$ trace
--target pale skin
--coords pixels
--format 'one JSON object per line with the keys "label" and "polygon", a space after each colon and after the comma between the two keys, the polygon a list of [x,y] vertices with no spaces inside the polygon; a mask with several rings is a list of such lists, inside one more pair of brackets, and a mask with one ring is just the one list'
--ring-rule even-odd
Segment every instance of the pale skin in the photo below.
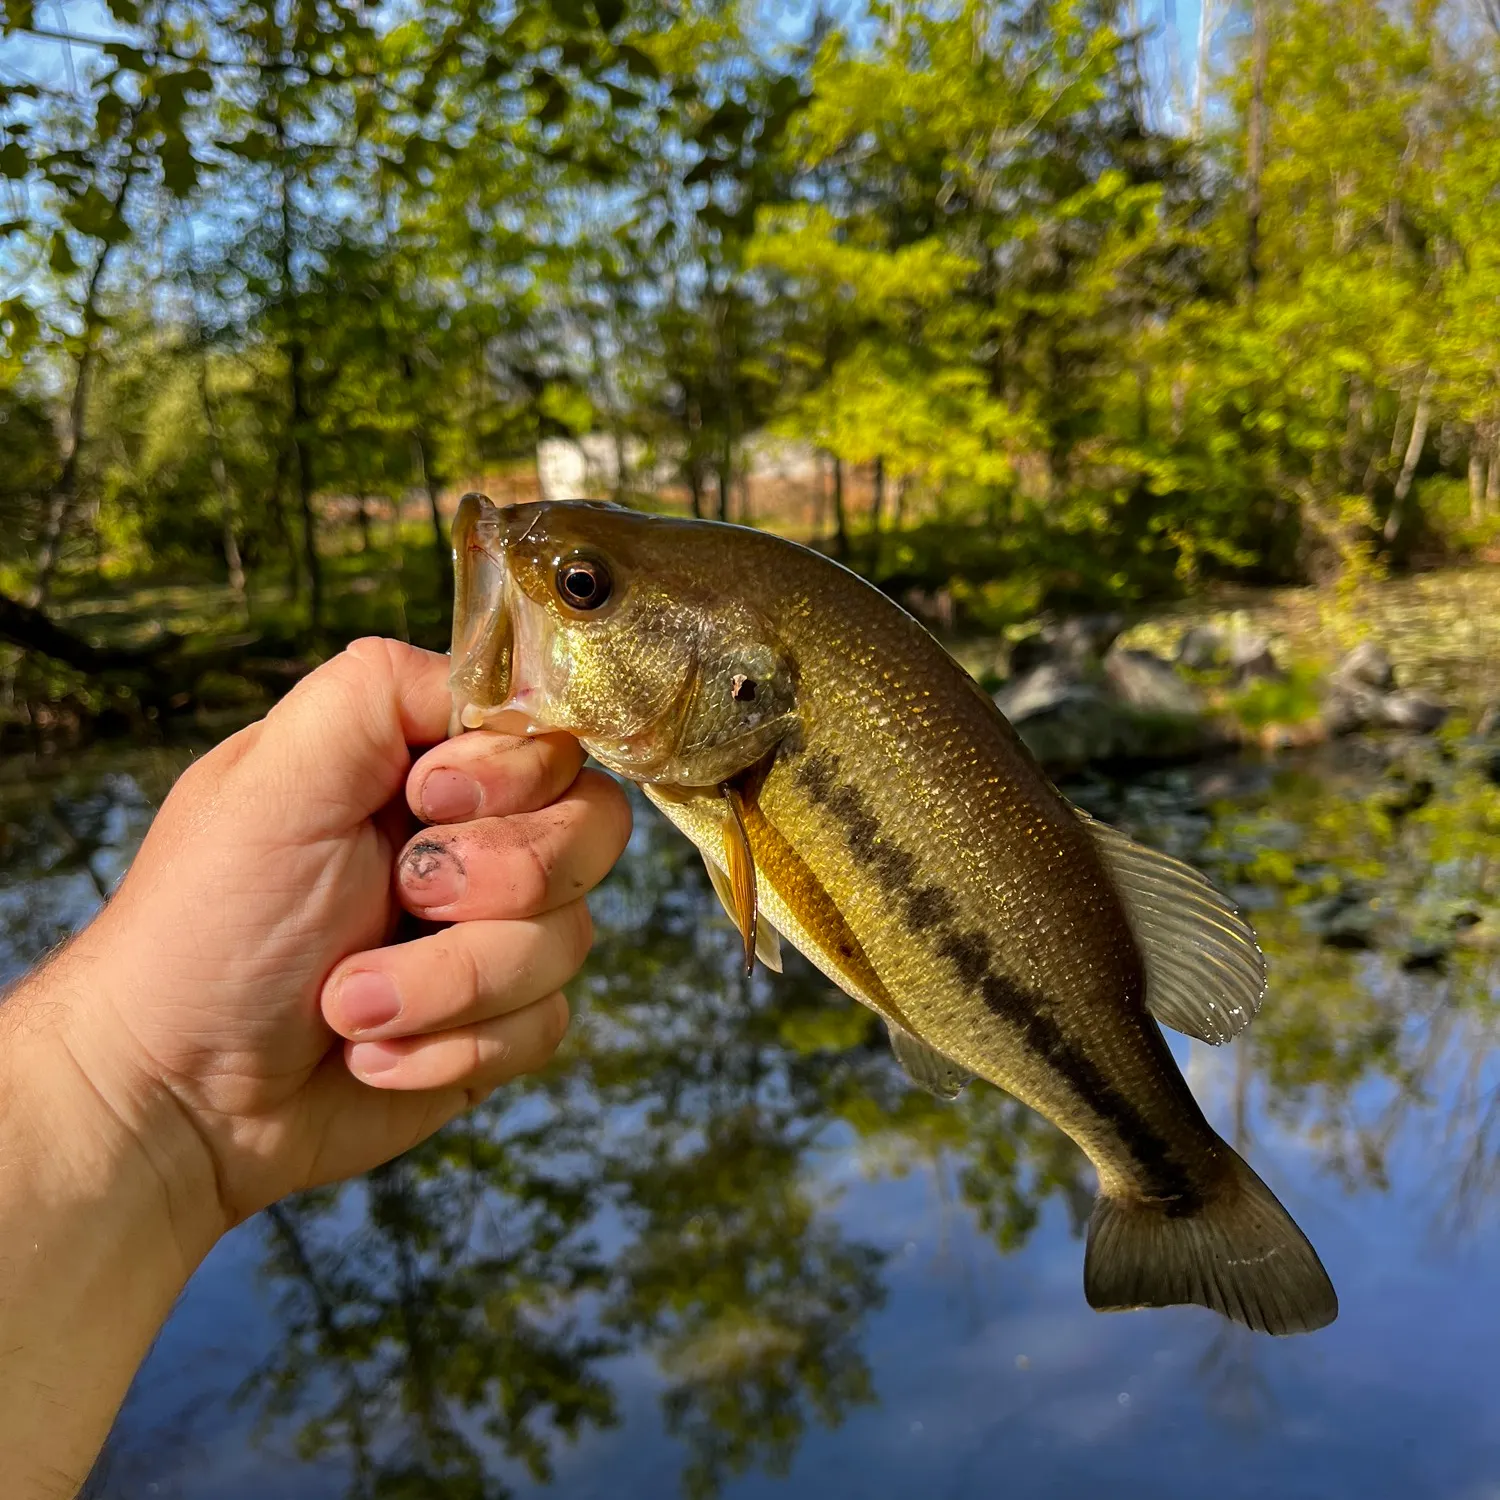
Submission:
{"label": "pale skin", "polygon": [[[587,770],[571,737],[480,732],[448,741],[447,659],[391,641],[364,640],[316,670],[265,718],[195,762],[166,799],[124,882],[96,920],[0,1004],[0,1450],[11,1500],[73,1496],[85,1479],[135,1371],[192,1272],[224,1232],[291,1192],[361,1173],[410,1148],[502,1084],[547,1063],[569,1022],[562,987],[581,964],[593,935],[583,896],[607,873],[630,835],[629,805],[612,779]],[[393,944],[402,910],[448,927]],[[411,837],[411,812],[433,826]]]}

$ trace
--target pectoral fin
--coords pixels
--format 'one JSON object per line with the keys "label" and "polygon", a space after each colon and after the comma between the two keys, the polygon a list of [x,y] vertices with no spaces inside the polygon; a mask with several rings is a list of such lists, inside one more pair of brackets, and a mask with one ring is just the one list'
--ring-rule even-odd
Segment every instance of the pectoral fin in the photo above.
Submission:
{"label": "pectoral fin", "polygon": [[730,814],[724,829],[724,846],[728,867],[726,871],[730,898],[725,904],[743,936],[746,975],[752,973],[757,949],[756,935],[758,910],[757,880],[754,861],[745,825],[745,798],[734,785],[726,783],[721,790]]}
{"label": "pectoral fin", "polygon": [[[754,955],[768,969],[777,973],[782,972],[780,937],[763,912],[758,911],[756,919]],[[730,919],[738,928],[740,923],[731,882],[723,870],[705,852],[704,863],[713,887]]]}
{"label": "pectoral fin", "polygon": [[912,1082],[937,1098],[947,1100],[955,1099],[973,1076],[932,1047],[904,1029],[887,1021],[893,1053]]}

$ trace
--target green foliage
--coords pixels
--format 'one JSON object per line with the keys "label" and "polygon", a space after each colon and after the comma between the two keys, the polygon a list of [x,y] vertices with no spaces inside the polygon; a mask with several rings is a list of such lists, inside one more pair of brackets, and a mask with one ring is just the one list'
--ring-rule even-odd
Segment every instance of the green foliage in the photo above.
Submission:
{"label": "green foliage", "polygon": [[[1206,135],[1165,128],[1146,81],[1143,35],[1117,0],[877,4],[855,21],[818,20],[794,41],[767,33],[755,8],[524,2],[506,14],[424,3],[390,16],[344,7],[115,7],[119,39],[79,47],[75,93],[7,82],[0,254],[18,270],[0,307],[0,404],[7,435],[6,560],[21,588],[166,571],[288,588],[315,633],[339,615],[324,576],[367,538],[369,514],[421,506],[433,557],[444,551],[441,506],[468,484],[523,474],[546,437],[602,437],[620,459],[616,493],[746,520],[746,456],[770,434],[836,464],[835,547],[889,586],[945,593],[964,622],[997,629],[1040,608],[1142,600],[1218,575],[1365,579],[1415,556],[1490,546],[1500,531],[1500,225],[1496,56],[1437,6],[1295,0],[1270,8],[1265,98],[1252,99],[1249,60],[1231,48]],[[1251,275],[1247,138],[1259,106],[1267,124]],[[38,47],[35,13],[13,6],[0,39]],[[868,514],[850,514],[848,485],[873,495]]]}

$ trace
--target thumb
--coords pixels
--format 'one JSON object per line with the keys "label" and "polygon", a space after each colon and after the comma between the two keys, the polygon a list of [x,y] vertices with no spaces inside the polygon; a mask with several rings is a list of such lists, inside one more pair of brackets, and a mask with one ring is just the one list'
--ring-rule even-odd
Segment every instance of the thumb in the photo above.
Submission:
{"label": "thumb", "polygon": [[334,834],[372,815],[400,792],[410,764],[410,747],[436,744],[446,737],[449,719],[448,657],[390,639],[361,638],[304,678],[267,716],[257,748],[296,808],[305,833],[312,838]]}

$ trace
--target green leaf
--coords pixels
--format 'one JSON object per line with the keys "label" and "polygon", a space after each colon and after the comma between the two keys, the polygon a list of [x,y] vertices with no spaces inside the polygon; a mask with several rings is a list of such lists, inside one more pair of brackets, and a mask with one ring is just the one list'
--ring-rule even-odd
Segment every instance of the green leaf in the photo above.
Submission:
{"label": "green leaf", "polygon": [[624,17],[625,9],[624,0],[594,0],[594,6],[600,25],[607,35],[612,33],[620,24]]}
{"label": "green leaf", "polygon": [[0,26],[5,31],[28,30],[34,25],[34,5],[31,0],[4,0],[0,7]]}
{"label": "green leaf", "polygon": [[604,86],[608,92],[612,104],[618,109],[628,109],[638,107],[644,102],[641,95],[631,90],[605,81]]}
{"label": "green leaf", "polygon": [[108,8],[115,19],[123,25],[134,25],[139,23],[140,17],[140,8],[135,0],[107,0]]}
{"label": "green leaf", "polygon": [[52,271],[60,276],[67,276],[77,271],[78,265],[73,256],[65,234],[60,230],[53,233],[49,251],[49,264]]}
{"label": "green leaf", "polygon": [[12,141],[0,148],[0,175],[12,180],[24,179],[30,169],[30,160],[25,150],[19,143]]}
{"label": "green leaf", "polygon": [[590,21],[585,0],[548,0],[549,7],[559,22],[566,26],[577,29],[585,29],[589,27]]}

